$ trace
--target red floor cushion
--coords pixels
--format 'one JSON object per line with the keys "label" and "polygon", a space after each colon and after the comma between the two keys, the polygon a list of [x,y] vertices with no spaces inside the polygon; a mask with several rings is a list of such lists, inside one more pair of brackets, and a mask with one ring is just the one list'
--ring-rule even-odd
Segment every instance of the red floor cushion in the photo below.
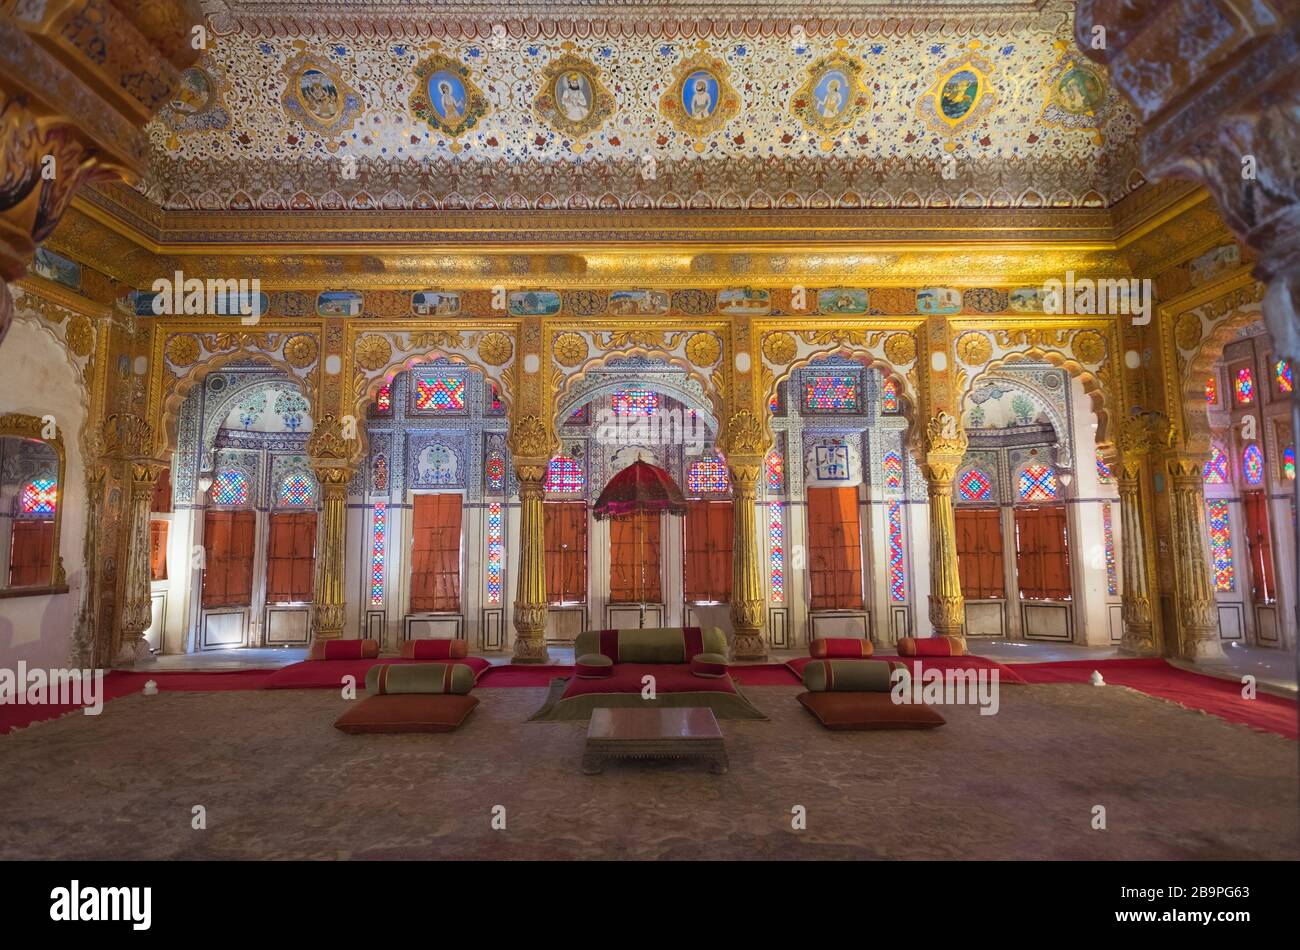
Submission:
{"label": "red floor cushion", "polygon": [[815,658],[853,658],[870,657],[873,652],[873,645],[870,640],[863,638],[813,638],[809,645],[809,654]]}
{"label": "red floor cushion", "polygon": [[377,640],[369,639],[340,639],[334,640],[315,641],[311,646],[308,659],[313,660],[353,660],[379,657],[380,648]]}
{"label": "red floor cushion", "polygon": [[335,727],[350,734],[395,733],[437,733],[455,731],[480,702],[475,696],[462,695],[406,693],[402,694],[375,695],[353,703],[334,723]]}
{"label": "red floor cushion", "polygon": [[923,637],[919,638],[903,637],[898,640],[897,648],[900,656],[940,657],[955,656],[962,656],[966,654],[965,643],[960,637]]}
{"label": "red floor cushion", "polygon": [[854,731],[900,729],[927,729],[942,726],[946,722],[938,712],[926,705],[894,703],[889,692],[804,692],[797,697],[800,703],[812,713],[825,728],[838,731]]}
{"label": "red floor cushion", "polygon": [[427,639],[407,640],[402,643],[400,654],[403,658],[425,660],[458,659],[468,657],[468,642],[464,639],[439,639]]}
{"label": "red floor cushion", "polygon": [[690,662],[690,671],[694,676],[708,678],[719,678],[727,675],[727,667],[726,658],[718,654],[702,653],[694,656]]}

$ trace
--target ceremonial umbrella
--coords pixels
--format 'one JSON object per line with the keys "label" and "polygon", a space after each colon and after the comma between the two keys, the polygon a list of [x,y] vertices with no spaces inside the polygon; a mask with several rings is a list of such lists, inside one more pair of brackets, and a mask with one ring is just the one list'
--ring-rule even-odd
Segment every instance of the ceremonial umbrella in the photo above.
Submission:
{"label": "ceremonial umbrella", "polygon": [[[681,491],[668,472],[639,458],[611,479],[593,506],[593,513],[598,520],[619,516],[666,512],[672,515],[684,516],[688,505]],[[640,626],[644,628],[645,612],[644,589],[645,576],[644,536],[638,531],[638,538],[641,581],[638,592],[640,596]]]}

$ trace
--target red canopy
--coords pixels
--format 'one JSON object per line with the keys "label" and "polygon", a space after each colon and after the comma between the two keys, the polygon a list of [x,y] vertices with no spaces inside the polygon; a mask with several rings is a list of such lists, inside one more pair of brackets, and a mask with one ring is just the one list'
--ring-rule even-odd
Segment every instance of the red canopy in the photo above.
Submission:
{"label": "red canopy", "polygon": [[684,517],[687,507],[684,496],[668,472],[639,458],[611,479],[593,506],[593,512],[597,520],[640,512],[666,512]]}

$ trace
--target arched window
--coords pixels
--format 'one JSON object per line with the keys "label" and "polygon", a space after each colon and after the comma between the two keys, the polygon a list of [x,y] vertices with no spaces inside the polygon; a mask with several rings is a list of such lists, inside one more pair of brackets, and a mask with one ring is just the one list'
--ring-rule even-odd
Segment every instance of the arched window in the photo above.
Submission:
{"label": "arched window", "polygon": [[977,468],[970,468],[958,480],[958,487],[959,497],[964,501],[974,502],[991,500],[992,494],[992,480],[985,472]]}
{"label": "arched window", "polygon": [[280,507],[306,507],[314,504],[315,496],[315,488],[314,481],[311,476],[303,472],[294,472],[286,475],[281,481],[277,495],[277,502]]}
{"label": "arched window", "polygon": [[900,410],[899,389],[897,381],[891,377],[886,377],[882,385],[881,406],[881,412],[888,414],[896,413]]}
{"label": "arched window", "polygon": [[241,471],[234,469],[228,469],[220,472],[213,481],[210,491],[210,498],[213,504],[225,506],[243,506],[248,504],[249,492],[247,476]]}
{"label": "arched window", "polygon": [[562,493],[582,493],[585,488],[585,474],[579,461],[571,457],[561,455],[551,459],[548,465],[548,471],[544,489],[549,492]]}
{"label": "arched window", "polygon": [[1262,483],[1263,477],[1263,457],[1258,445],[1252,443],[1246,447],[1243,453],[1242,466],[1243,475],[1247,484],[1254,486]]}
{"label": "arched window", "polygon": [[687,474],[687,490],[694,494],[717,493],[724,493],[730,490],[729,478],[726,463],[722,458],[715,456],[697,460],[689,466]]}
{"label": "arched window", "polygon": [[891,450],[885,453],[882,459],[882,467],[885,486],[888,489],[901,489],[903,480],[903,463],[900,453]]}
{"label": "arched window", "polygon": [[52,478],[38,478],[30,481],[23,487],[18,500],[18,514],[27,517],[41,517],[54,514],[57,506],[57,481]]}
{"label": "arched window", "polygon": [[1215,445],[1211,450],[1211,454],[1205,466],[1203,476],[1204,484],[1213,485],[1227,484],[1229,480],[1228,458],[1225,452]]}
{"label": "arched window", "polygon": [[1057,479],[1054,471],[1051,467],[1043,465],[1027,465],[1019,472],[1018,489],[1018,500],[1029,502],[1034,501],[1055,500],[1058,496]]}

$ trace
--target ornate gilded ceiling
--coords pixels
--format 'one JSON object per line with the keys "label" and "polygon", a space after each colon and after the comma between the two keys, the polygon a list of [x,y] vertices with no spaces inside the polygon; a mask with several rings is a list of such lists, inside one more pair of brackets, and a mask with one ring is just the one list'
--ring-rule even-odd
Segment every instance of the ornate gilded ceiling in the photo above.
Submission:
{"label": "ornate gilded ceiling", "polygon": [[1134,169],[1136,122],[1096,67],[1073,52],[1071,2],[1010,0],[958,6],[945,0],[897,4],[836,2],[761,5],[732,3],[472,3],[414,4],[209,0],[210,46],[174,101],[148,128],[153,168],[138,187],[155,204],[173,210],[621,210],[625,209],[1054,208],[1109,207],[1143,181]]}

